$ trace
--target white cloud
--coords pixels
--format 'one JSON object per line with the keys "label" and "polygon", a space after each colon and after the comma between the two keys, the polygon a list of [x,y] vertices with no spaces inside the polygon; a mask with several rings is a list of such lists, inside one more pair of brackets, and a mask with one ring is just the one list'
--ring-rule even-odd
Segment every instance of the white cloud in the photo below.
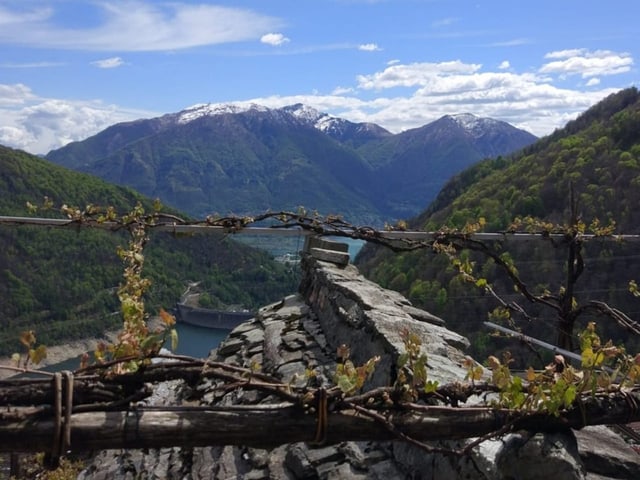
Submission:
{"label": "white cloud", "polygon": [[105,69],[116,68],[125,64],[121,57],[112,57],[107,59],[97,60],[90,63],[99,68]]}
{"label": "white cloud", "polygon": [[51,17],[53,13],[53,8],[45,7],[36,8],[30,11],[12,11],[0,5],[0,26],[3,27],[11,26],[17,24],[24,24],[43,21]]}
{"label": "white cloud", "polygon": [[175,50],[200,46],[252,40],[280,27],[282,23],[279,19],[258,13],[248,9],[204,4],[176,3],[164,3],[139,0],[96,1],[90,5],[100,9],[102,22],[91,28],[71,28],[55,25],[54,11],[50,8],[23,13],[12,12],[7,9],[0,9],[0,42],[50,48],[99,51],[160,51]]}
{"label": "white cloud", "polygon": [[341,87],[339,86],[334,89],[331,93],[331,95],[342,95],[355,93],[355,89],[351,87]]}
{"label": "white cloud", "polygon": [[559,58],[568,58],[581,55],[588,51],[585,49],[565,49],[567,50],[555,51],[545,54],[544,58],[556,59]]}
{"label": "white cloud", "polygon": [[71,142],[84,139],[102,130],[115,123],[158,115],[154,112],[133,111],[111,105],[106,105],[98,101],[75,101],[41,98],[34,94],[29,87],[21,84],[11,85],[0,84],[0,144],[22,149],[35,154],[42,154]]}
{"label": "white cloud", "polygon": [[424,86],[430,84],[436,78],[458,74],[470,74],[475,72],[481,68],[481,64],[466,64],[458,60],[438,63],[424,63],[396,64],[389,66],[381,72],[377,72],[369,75],[359,75],[357,78],[359,88],[367,90],[373,89],[376,90],[398,87],[405,87]]}
{"label": "white cloud", "polygon": [[[544,65],[535,73],[528,71],[519,73],[506,61],[491,70],[484,69],[482,65],[454,60],[440,63],[402,63],[394,61],[379,70],[355,76],[353,85],[336,86],[329,95],[313,90],[310,94],[269,96],[249,99],[240,103],[256,103],[271,107],[280,107],[296,103],[305,103],[319,110],[357,122],[374,122],[395,133],[426,124],[448,114],[471,112],[477,115],[503,120],[540,136],[551,133],[617,89],[599,87],[599,77],[591,76],[579,87],[562,88],[554,83],[554,77],[547,72],[542,73]],[[136,112],[98,102],[78,102],[39,98],[24,84],[0,85],[0,142],[35,153],[45,153],[70,141],[83,139],[117,122],[158,115],[150,112]],[[577,53],[585,59],[588,52],[552,52],[546,58],[555,61],[573,59]],[[611,53],[604,58],[628,58],[623,55]]]}
{"label": "white cloud", "polygon": [[0,126],[0,144],[6,145],[18,148],[24,149],[24,146],[33,143],[35,139],[33,135],[29,135],[25,129],[11,126]]}
{"label": "white cloud", "polygon": [[566,76],[573,75],[579,75],[583,78],[620,74],[630,71],[633,61],[631,55],[625,52],[619,53],[607,50],[603,50],[589,51],[585,49],[574,49],[551,52],[544,57],[555,60],[542,66],[539,71],[542,73],[553,74],[557,74]]}
{"label": "white cloud", "polygon": [[66,63],[58,62],[51,62],[44,61],[40,62],[18,63],[6,63],[0,64],[0,68],[14,69],[33,68],[46,68],[64,66]]}
{"label": "white cloud", "polygon": [[[353,90],[345,87],[336,88],[330,95],[301,95],[254,98],[249,101],[276,108],[294,103],[306,103],[319,110],[357,122],[374,122],[394,132],[398,132],[424,125],[448,114],[471,112],[477,115],[503,120],[540,136],[546,135],[559,128],[617,89],[611,88],[585,90],[560,88],[554,85],[550,77],[528,72],[520,73],[501,71],[482,71],[482,65],[453,61],[438,63],[395,64],[377,72],[358,76],[356,80],[357,88]],[[394,95],[379,93],[384,89]]]}
{"label": "white cloud", "polygon": [[260,39],[261,42],[267,44],[274,46],[280,46],[289,42],[291,40],[280,33],[269,33],[264,35]]}
{"label": "white cloud", "polygon": [[533,42],[529,39],[525,38],[515,38],[517,39],[513,39],[499,42],[495,42],[488,45],[488,46],[495,47],[511,47],[524,45],[532,43]]}
{"label": "white cloud", "polygon": [[35,96],[29,87],[20,83],[18,84],[0,84],[0,107],[12,105],[22,105],[35,98]]}
{"label": "white cloud", "polygon": [[359,50],[364,51],[380,51],[381,49],[377,44],[373,43],[368,43],[366,44],[360,44],[358,47]]}
{"label": "white cloud", "polygon": [[498,67],[498,68],[502,70],[509,69],[510,67],[511,66],[509,61],[505,60],[506,61],[502,61]]}

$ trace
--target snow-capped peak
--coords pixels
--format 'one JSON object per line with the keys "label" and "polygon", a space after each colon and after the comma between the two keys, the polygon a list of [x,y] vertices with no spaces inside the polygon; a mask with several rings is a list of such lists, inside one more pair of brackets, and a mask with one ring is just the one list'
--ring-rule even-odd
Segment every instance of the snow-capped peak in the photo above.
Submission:
{"label": "snow-capped peak", "polygon": [[178,118],[177,119],[178,123],[185,124],[204,116],[212,116],[226,114],[237,114],[253,110],[256,111],[268,111],[267,107],[253,103],[247,102],[238,102],[236,103],[219,103],[197,104],[187,108],[177,114]]}
{"label": "snow-capped peak", "polygon": [[477,124],[480,119],[474,115],[470,113],[463,113],[459,114],[451,115],[451,116],[460,126],[466,129],[473,129]]}
{"label": "snow-capped peak", "polygon": [[291,121],[314,128],[333,137],[339,137],[347,133],[354,125],[361,131],[374,131],[375,125],[355,124],[346,120],[317,110],[311,106],[299,103],[278,108],[272,108],[249,102],[234,102],[232,103],[217,103],[197,104],[169,116],[171,120],[179,124],[186,124],[202,117],[229,114],[239,114],[253,112],[266,113],[277,119],[284,121]]}
{"label": "snow-capped peak", "polygon": [[322,113],[310,106],[303,104],[300,103],[284,107],[282,109],[290,114],[306,123],[314,124],[318,119],[327,115],[327,114]]}
{"label": "snow-capped peak", "polygon": [[201,117],[228,114],[238,114],[252,111],[263,112],[285,113],[302,123],[313,126],[321,131],[325,131],[331,128],[335,122],[339,122],[341,120],[324,113],[320,112],[314,108],[300,103],[283,107],[278,109],[274,109],[261,105],[249,102],[235,102],[233,103],[219,103],[197,104],[183,110],[177,114],[177,122],[183,124],[188,123]]}
{"label": "snow-capped peak", "polygon": [[462,114],[449,115],[459,126],[472,135],[476,136],[481,135],[487,131],[487,129],[499,123],[499,122],[493,119],[478,117],[470,113],[460,113]]}
{"label": "snow-capped peak", "polygon": [[332,116],[326,113],[321,112],[310,106],[301,103],[285,107],[282,109],[287,112],[302,122],[314,127],[321,131],[326,132],[335,127],[335,123],[343,121],[341,119]]}

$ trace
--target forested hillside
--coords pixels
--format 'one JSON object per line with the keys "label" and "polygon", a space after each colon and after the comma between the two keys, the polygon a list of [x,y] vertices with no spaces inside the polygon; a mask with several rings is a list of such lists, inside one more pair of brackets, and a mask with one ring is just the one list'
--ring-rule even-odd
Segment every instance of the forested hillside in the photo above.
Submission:
{"label": "forested hillside", "polygon": [[[572,183],[579,196],[580,211],[584,218],[615,219],[620,229],[627,233],[638,233],[640,229],[640,211],[637,207],[640,199],[640,104],[636,88],[622,91],[606,99],[554,134],[524,149],[523,153],[507,162],[500,158],[478,164],[456,177],[443,188],[439,198],[415,223],[429,229],[437,228],[444,224],[460,226],[482,213],[490,222],[489,230],[504,229],[516,215],[533,215],[553,221],[566,221],[568,184]],[[460,193],[455,198],[451,193],[452,189]]]}
{"label": "forested hillside", "polygon": [[[0,225],[0,356],[18,349],[18,334],[25,329],[35,329],[39,340],[50,345],[65,340],[96,335],[120,323],[116,290],[122,278],[122,264],[115,251],[118,245],[126,246],[127,234],[82,228],[52,228]],[[201,282],[200,288],[207,293],[210,306],[223,308],[227,305],[241,305],[246,308],[256,308],[295,290],[297,281],[289,270],[275,262],[265,253],[219,236],[198,236],[175,238],[167,233],[153,233],[146,252],[146,273],[153,281],[147,301],[150,312],[156,312],[160,307],[171,308],[185,289],[187,281]],[[26,153],[0,146],[0,216],[29,216],[26,203],[41,204],[45,195],[58,206],[64,203],[82,207],[88,204],[116,207],[120,213],[127,213],[139,200],[150,209],[152,202],[125,188],[116,187],[94,177],[68,170]],[[37,212],[38,216],[61,216],[56,210]]]}
{"label": "forested hillside", "polygon": [[[212,213],[253,214],[267,210],[294,210],[300,205],[330,213],[337,213],[336,205],[345,205],[345,215],[368,219],[375,210],[372,204],[365,201],[362,193],[369,179],[368,167],[353,151],[330,139],[317,129],[294,124],[278,122],[260,113],[252,116],[227,115],[222,118],[204,116],[185,124],[176,124],[156,135],[143,136],[113,152],[94,150],[88,158],[92,164],[79,168],[115,184],[129,186],[146,195],[161,198],[164,203],[201,218]],[[82,141],[51,153],[47,156],[57,163],[65,164],[65,155],[83,147]],[[86,143],[95,144],[95,140],[89,139]]]}
{"label": "forested hillside", "polygon": [[245,109],[228,105],[202,105],[180,112],[152,119],[114,125],[92,137],[48,153],[48,159],[61,165],[98,176],[112,183],[129,186],[135,190],[195,216],[202,217],[210,213],[250,215],[265,211],[294,210],[301,205],[324,215],[339,214],[355,222],[377,225],[400,218],[414,216],[428,204],[451,175],[495,153],[509,153],[533,142],[537,137],[503,122],[466,115],[445,117],[428,125],[394,135],[374,124],[357,124],[321,113],[303,105],[272,109],[255,105]]}
{"label": "forested hillside", "polygon": [[[588,224],[596,218],[603,224],[616,222],[616,233],[640,233],[640,108],[640,93],[634,88],[613,95],[587,111],[564,128],[528,147],[518,155],[481,162],[451,179],[428,209],[410,223],[413,228],[434,231],[446,226],[460,228],[481,218],[486,219],[485,231],[505,231],[516,217],[534,216],[558,224],[569,223],[571,185],[576,193],[578,217]],[[456,277],[447,259],[428,252],[392,254],[385,250],[368,248],[360,257],[360,266],[365,274],[381,284],[404,293],[416,304],[444,317],[452,328],[470,337],[477,358],[506,342],[493,340],[482,324],[496,304],[494,299]],[[633,318],[640,318],[640,303],[628,291],[628,281],[638,276],[634,264],[640,256],[639,245],[592,242],[584,245],[585,269],[577,286],[576,300],[601,300],[626,312]],[[501,248],[510,253],[522,278],[535,290],[557,292],[566,275],[566,253],[549,241],[538,241],[516,244],[507,240]],[[485,258],[470,256],[481,274],[490,279],[509,302],[517,298],[512,284],[497,274],[495,264]],[[537,321],[523,326],[525,333],[552,341],[557,318],[543,309],[533,308]],[[590,320],[599,321],[608,336],[619,342],[627,341],[637,346],[638,342],[603,318],[594,316]]]}

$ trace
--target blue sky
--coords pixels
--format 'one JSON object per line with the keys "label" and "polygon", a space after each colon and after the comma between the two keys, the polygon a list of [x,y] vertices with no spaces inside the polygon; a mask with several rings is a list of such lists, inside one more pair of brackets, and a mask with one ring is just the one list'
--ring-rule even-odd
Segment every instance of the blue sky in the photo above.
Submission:
{"label": "blue sky", "polygon": [[252,102],[275,107],[301,102],[328,113],[355,121],[372,121],[394,132],[424,125],[444,115],[464,112],[500,119],[541,136],[552,132],[609,94],[640,83],[637,61],[640,56],[640,1],[607,2],[591,0],[331,0],[193,1],[111,0],[80,1],[0,0],[0,143],[39,154],[89,136],[117,122],[161,115],[202,103]]}

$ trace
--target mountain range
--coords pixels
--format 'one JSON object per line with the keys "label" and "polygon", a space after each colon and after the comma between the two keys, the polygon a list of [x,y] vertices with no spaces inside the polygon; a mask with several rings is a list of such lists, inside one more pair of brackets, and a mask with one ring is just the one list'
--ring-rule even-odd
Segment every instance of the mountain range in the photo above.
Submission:
{"label": "mountain range", "polygon": [[[640,217],[640,95],[634,87],[611,96],[549,136],[527,146],[531,136],[501,122],[465,114],[446,116],[424,127],[393,135],[377,125],[347,122],[299,105],[281,108],[200,105],[176,114],[115,125],[88,139],[49,153],[48,158],[77,170],[86,171],[164,199],[164,204],[188,206],[189,212],[198,216],[210,211],[250,212],[291,208],[300,204],[326,212],[337,211],[348,218],[377,220],[392,212],[396,216],[418,212],[409,222],[410,228],[433,230],[444,225],[458,227],[484,216],[488,230],[502,230],[516,215],[532,215],[555,222],[566,220],[570,185],[575,189],[582,218],[616,222],[622,233],[637,233]],[[109,262],[114,242],[92,232],[62,232],[23,228],[0,228],[0,287],[11,301],[0,304],[4,342],[25,326],[42,327],[56,339],[71,335],[85,336],[105,325],[86,312],[115,308],[112,292],[118,273]],[[265,255],[231,244],[215,249],[205,241],[186,244],[165,239],[149,257],[150,272],[160,291],[152,292],[155,306],[175,298],[186,279],[200,278],[216,304],[223,305],[244,296],[252,303],[289,288],[291,278]],[[393,254],[367,247],[357,263],[363,272],[383,286],[403,292],[414,304],[446,318],[449,326],[471,338],[475,356],[481,358],[490,346],[489,334],[481,329],[488,310],[487,298],[463,291],[445,260],[421,253]],[[26,201],[34,201],[45,195],[70,203],[100,202],[125,207],[141,197],[129,189],[117,188],[91,176],[73,172],[22,152],[0,147],[0,214],[21,215]],[[629,261],[637,256],[623,245],[590,246],[590,260],[583,292],[633,313],[627,282],[634,277]],[[514,252],[515,260],[524,259],[523,273],[534,272],[534,285],[544,286],[558,280],[550,259],[539,256],[542,249]],[[481,267],[489,278],[493,267],[487,263]],[[84,250],[81,256],[69,249],[73,245]],[[434,185],[441,176],[444,188]]]}
{"label": "mountain range", "polygon": [[264,211],[296,210],[300,205],[325,215],[338,214],[355,223],[380,224],[385,221],[411,217],[424,210],[448,179],[465,168],[485,158],[509,154],[534,142],[536,136],[500,121],[466,114],[448,115],[422,127],[394,134],[373,123],[355,123],[323,113],[302,104],[273,109],[257,105],[239,105],[202,104],[182,111],[155,118],[117,124],[85,140],[69,144],[46,155],[47,159],[66,167],[95,175],[111,183],[128,186],[145,195],[159,198],[165,203],[197,217],[215,213],[253,214]]}

